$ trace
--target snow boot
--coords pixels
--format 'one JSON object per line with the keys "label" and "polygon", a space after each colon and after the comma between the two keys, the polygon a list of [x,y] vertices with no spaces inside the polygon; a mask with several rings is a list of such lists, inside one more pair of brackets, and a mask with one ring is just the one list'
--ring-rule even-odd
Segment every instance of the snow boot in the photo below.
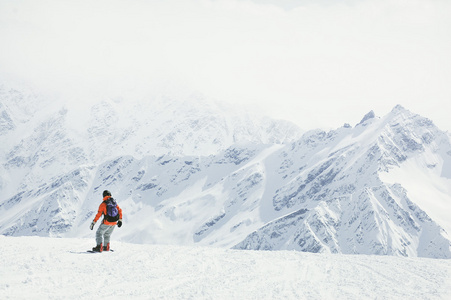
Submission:
{"label": "snow boot", "polygon": [[110,251],[110,243],[106,243],[108,244],[105,246],[103,246],[103,251]]}
{"label": "snow boot", "polygon": [[103,250],[103,245],[101,244],[99,245],[95,246],[97,247],[92,248],[92,251],[97,252],[102,252]]}

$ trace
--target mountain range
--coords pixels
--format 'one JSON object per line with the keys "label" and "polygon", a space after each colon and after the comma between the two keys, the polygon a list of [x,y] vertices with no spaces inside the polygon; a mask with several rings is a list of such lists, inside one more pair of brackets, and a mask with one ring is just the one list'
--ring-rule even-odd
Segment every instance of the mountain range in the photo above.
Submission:
{"label": "mountain range", "polygon": [[378,117],[371,111],[355,127],[347,124],[340,128],[327,131],[318,129],[305,132],[290,122],[251,115],[239,109],[210,101],[196,94],[178,99],[160,96],[150,99],[108,98],[69,103],[2,86],[0,94],[0,235],[28,235],[63,237],[94,237],[89,227],[100,203],[102,191],[108,188],[124,211],[124,226],[116,229],[113,236],[125,242],[211,246],[228,248],[262,250],[292,250],[319,253],[368,254],[439,258],[451,258],[451,145],[450,135],[436,127],[433,122],[399,105],[384,117]]}

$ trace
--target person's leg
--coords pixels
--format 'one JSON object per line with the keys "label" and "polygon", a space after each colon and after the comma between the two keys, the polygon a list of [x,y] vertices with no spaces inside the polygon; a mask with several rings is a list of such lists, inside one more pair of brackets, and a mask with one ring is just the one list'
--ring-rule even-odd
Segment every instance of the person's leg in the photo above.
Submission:
{"label": "person's leg", "polygon": [[106,246],[110,243],[110,239],[111,235],[114,230],[114,228],[117,226],[112,226],[104,225],[108,227],[105,232],[104,235],[104,245]]}
{"label": "person's leg", "polygon": [[105,232],[109,229],[110,226],[103,224],[101,224],[97,230],[96,233],[96,241],[97,245],[103,244],[104,236]]}

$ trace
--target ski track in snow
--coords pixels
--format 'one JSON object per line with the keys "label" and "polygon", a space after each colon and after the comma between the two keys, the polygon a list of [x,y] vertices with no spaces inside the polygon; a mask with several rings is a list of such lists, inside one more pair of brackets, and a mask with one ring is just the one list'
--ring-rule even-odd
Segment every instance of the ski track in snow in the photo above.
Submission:
{"label": "ski track in snow", "polygon": [[120,299],[451,299],[451,260],[381,256],[316,254],[290,251],[251,251],[198,247],[159,245],[137,245],[111,241],[115,252],[94,254],[84,252],[93,247],[94,239],[65,239],[34,237],[8,237],[0,235],[0,293],[2,299],[93,299],[97,298]]}

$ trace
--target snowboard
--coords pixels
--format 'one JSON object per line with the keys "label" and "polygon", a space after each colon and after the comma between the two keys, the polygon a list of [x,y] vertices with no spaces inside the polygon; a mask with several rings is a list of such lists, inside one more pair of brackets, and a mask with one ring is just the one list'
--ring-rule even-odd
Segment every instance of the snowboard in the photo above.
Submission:
{"label": "snowboard", "polygon": [[110,249],[109,251],[105,251],[107,250],[100,252],[91,250],[87,250],[87,253],[99,253],[110,252],[114,252],[114,250]]}

